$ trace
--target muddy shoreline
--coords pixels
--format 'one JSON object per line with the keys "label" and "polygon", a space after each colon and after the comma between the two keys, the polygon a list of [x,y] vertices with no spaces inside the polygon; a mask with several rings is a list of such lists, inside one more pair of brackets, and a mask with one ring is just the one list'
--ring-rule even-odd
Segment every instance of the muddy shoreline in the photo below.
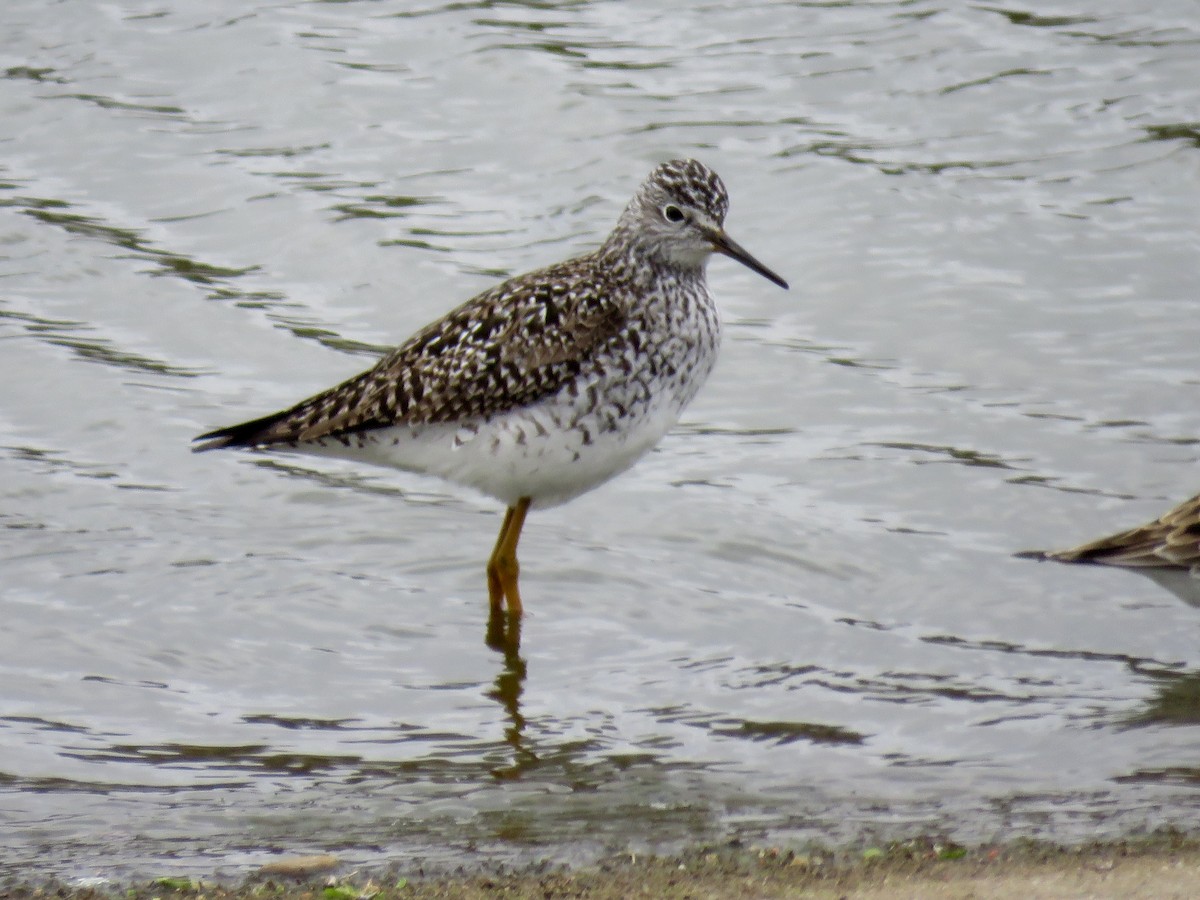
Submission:
{"label": "muddy shoreline", "polygon": [[1164,831],[1119,841],[1067,846],[1022,840],[1010,843],[968,847],[928,837],[876,848],[841,850],[743,846],[739,843],[698,847],[678,854],[659,856],[618,855],[578,868],[546,863],[517,867],[501,865],[466,867],[454,873],[429,872],[397,862],[385,867],[351,871],[334,856],[282,858],[237,883],[170,877],[135,883],[102,882],[83,885],[41,881],[35,872],[0,885],[0,897],[84,900],[120,896],[133,900],[172,896],[239,900],[243,898],[286,897],[350,900],[357,898],[523,898],[728,897],[897,898],[1108,897],[1185,898],[1200,893],[1200,837],[1175,831]]}

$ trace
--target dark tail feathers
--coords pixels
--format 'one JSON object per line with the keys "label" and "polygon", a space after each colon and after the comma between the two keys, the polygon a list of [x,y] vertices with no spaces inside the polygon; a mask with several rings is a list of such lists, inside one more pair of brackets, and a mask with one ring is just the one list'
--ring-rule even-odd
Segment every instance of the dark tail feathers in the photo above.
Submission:
{"label": "dark tail feathers", "polygon": [[203,442],[193,446],[193,452],[201,452],[223,448],[254,447],[270,442],[265,438],[265,433],[282,418],[283,414],[277,413],[257,419],[212,431],[195,437],[193,441]]}

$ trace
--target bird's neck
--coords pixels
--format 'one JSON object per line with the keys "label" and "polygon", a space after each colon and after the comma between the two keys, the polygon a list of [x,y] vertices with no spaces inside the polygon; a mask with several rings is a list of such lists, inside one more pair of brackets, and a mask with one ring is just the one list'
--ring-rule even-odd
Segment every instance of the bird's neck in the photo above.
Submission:
{"label": "bird's neck", "polygon": [[647,291],[666,281],[704,287],[707,258],[694,265],[682,265],[677,261],[664,258],[649,246],[615,231],[596,252],[596,258],[601,270],[610,278],[636,290]]}

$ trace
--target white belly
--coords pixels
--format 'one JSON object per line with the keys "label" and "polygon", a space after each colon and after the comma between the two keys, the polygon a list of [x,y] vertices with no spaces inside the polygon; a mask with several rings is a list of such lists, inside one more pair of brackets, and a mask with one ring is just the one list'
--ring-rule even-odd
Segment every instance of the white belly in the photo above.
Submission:
{"label": "white belly", "polygon": [[607,352],[588,359],[579,376],[552,395],[525,407],[455,423],[392,426],[358,434],[303,443],[291,449],[304,453],[349,458],[403,470],[433,475],[477,490],[512,506],[526,496],[539,508],[567,502],[629,468],[664,436],[708,377],[716,358],[720,325],[710,298],[706,294],[659,309],[661,319],[638,323],[644,336],[639,348],[619,341]]}
{"label": "white belly", "polygon": [[347,458],[398,469],[433,475],[477,490],[512,507],[521,497],[530,497],[534,507],[549,507],[573,499],[624,471],[650,450],[676,422],[681,410],[671,404],[654,403],[642,415],[617,420],[617,427],[606,429],[586,415],[571,425],[570,410],[550,403],[467,424],[405,425],[380,429],[346,443],[331,439],[300,445],[293,449],[306,454]]}

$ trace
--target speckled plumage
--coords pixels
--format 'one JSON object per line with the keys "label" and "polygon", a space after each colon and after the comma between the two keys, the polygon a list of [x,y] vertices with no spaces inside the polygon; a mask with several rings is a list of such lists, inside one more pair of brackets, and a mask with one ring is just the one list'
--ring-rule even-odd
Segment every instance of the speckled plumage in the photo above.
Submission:
{"label": "speckled plumage", "polygon": [[[719,318],[703,274],[708,248],[672,247],[663,221],[651,229],[646,222],[668,204],[693,211],[720,227],[728,207],[726,190],[717,175],[696,161],[684,160],[661,165],[640,188],[605,243],[595,252],[516,277],[478,295],[413,336],[368,371],[281,412],[203,435],[201,449],[246,445],[350,457],[438,475],[467,483],[512,505],[516,488],[531,494],[535,506],[561,502],[594,486],[593,478],[615,474],[653,446],[699,389],[713,367],[720,336]],[[504,459],[476,473],[460,473],[453,460],[438,461],[412,443],[431,443],[446,454],[462,453],[467,444],[482,441],[489,456],[525,455],[532,470],[538,468],[536,444],[565,441],[571,448],[563,462],[576,464],[603,435],[625,435],[607,449],[617,466],[579,468],[581,479],[571,490],[569,477],[549,472],[546,490],[537,490],[537,472],[527,479],[514,478]]]}
{"label": "speckled plumage", "polygon": [[197,450],[250,447],[346,457],[433,475],[477,489],[506,503],[510,509],[488,572],[491,579],[515,511],[520,508],[507,551],[513,571],[509,609],[521,609],[515,594],[515,546],[526,508],[564,502],[622,472],[655,445],[695,395],[713,368],[720,340],[720,320],[705,278],[706,261],[715,251],[731,257],[783,287],[788,285],[727,236],[722,228],[729,200],[717,174],[695,160],[676,160],[658,166],[636,192],[603,245],[592,253],[510,279],[462,304],[388,354],[372,369],[279,413],[200,435]]}
{"label": "speckled plumage", "polygon": [[1200,494],[1183,502],[1152,522],[1069,549],[1056,551],[1030,551],[1020,555],[1027,557],[1073,563],[1087,563],[1141,569],[1181,569],[1200,574]]}

